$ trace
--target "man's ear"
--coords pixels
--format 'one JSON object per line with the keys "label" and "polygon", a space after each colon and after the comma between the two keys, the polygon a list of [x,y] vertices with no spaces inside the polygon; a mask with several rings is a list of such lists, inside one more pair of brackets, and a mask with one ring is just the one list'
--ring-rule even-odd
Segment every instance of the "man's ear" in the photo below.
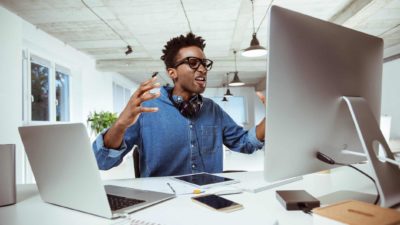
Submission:
{"label": "man's ear", "polygon": [[167,71],[170,78],[174,81],[177,79],[177,73],[176,69],[172,68],[169,68]]}

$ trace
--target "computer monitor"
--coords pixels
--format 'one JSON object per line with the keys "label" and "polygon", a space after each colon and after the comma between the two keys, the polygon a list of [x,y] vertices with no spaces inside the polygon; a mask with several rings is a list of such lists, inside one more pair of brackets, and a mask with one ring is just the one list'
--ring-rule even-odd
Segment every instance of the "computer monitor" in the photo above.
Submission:
{"label": "computer monitor", "polygon": [[317,151],[324,153],[339,162],[350,163],[365,161],[365,157],[343,154],[343,149],[365,153],[348,105],[341,96],[362,97],[370,108],[370,114],[372,122],[379,121],[380,117],[383,47],[382,39],[279,7],[272,5],[270,13],[269,28],[267,80],[266,95],[266,128],[265,151],[265,180],[274,181],[311,173],[331,168],[333,167],[316,159]]}

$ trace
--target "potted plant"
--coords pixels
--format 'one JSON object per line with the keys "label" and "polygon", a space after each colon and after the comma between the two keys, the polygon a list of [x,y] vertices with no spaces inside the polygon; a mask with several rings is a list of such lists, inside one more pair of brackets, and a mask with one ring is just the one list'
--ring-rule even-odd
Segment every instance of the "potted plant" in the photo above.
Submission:
{"label": "potted plant", "polygon": [[87,120],[88,124],[91,129],[92,132],[97,136],[100,132],[109,127],[117,120],[117,114],[115,113],[105,111],[97,112],[95,111],[89,115]]}

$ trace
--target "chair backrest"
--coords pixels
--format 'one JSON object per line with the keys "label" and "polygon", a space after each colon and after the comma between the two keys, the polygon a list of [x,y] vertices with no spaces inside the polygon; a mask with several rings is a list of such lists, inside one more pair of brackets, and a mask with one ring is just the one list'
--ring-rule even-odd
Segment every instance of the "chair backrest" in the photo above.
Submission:
{"label": "chair backrest", "polygon": [[[140,176],[140,155],[138,146],[135,145],[132,150],[133,158],[134,170],[135,178],[139,178]],[[227,173],[242,172],[248,172],[245,170],[225,170],[227,171],[223,171],[223,173]]]}
{"label": "chair backrest", "polygon": [[134,146],[133,151],[132,149],[134,168],[134,173],[136,178],[139,178],[140,176],[140,157],[139,150],[137,146]]}

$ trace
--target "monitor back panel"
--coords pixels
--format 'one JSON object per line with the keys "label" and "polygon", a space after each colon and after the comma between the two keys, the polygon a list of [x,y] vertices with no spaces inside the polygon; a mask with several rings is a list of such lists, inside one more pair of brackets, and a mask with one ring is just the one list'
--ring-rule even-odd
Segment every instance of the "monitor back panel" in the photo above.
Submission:
{"label": "monitor back panel", "polygon": [[382,39],[275,6],[273,6],[270,13],[268,70],[267,75],[267,96],[265,162],[266,179],[270,181],[301,175],[329,168],[321,162],[316,162],[315,155],[316,151],[324,152],[338,161],[347,163],[361,161],[360,157],[351,156],[340,154],[341,149],[363,151],[347,106],[340,96],[363,96],[369,104],[377,120],[380,118],[383,43]]}

